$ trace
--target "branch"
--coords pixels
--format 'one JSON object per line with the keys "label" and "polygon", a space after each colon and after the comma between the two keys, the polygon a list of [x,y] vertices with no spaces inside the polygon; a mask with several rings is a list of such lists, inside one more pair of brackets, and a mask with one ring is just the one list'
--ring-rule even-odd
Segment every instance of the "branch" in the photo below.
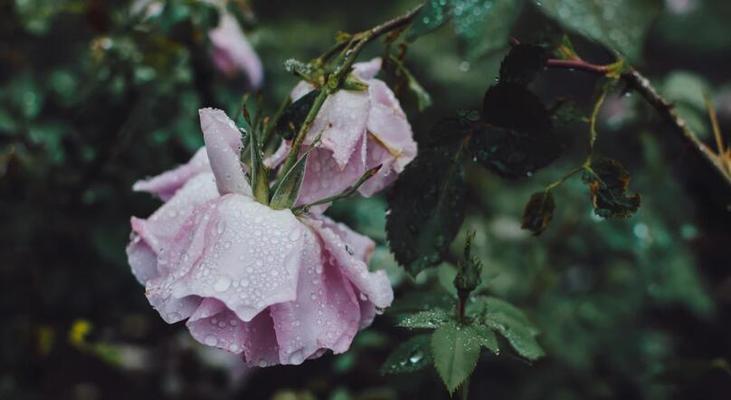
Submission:
{"label": "branch", "polygon": [[[646,77],[632,67],[621,74],[620,78],[626,82],[628,86],[638,92],[664,119],[670,123],[683,138],[687,142],[695,149],[717,170],[729,185],[731,185],[731,174],[727,171],[719,157],[703,142],[699,138],[686,122],[677,112],[673,104],[661,96]],[[578,70],[601,76],[607,76],[611,71],[610,66],[592,64],[580,59],[570,60],[549,59],[545,65],[549,68]]]}

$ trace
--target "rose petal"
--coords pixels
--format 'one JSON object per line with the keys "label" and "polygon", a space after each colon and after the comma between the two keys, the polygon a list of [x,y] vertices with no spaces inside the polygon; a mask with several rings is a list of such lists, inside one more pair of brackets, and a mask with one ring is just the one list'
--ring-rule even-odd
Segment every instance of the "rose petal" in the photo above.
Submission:
{"label": "rose petal", "polygon": [[195,214],[187,223],[159,263],[172,266],[170,275],[148,281],[147,292],[149,300],[162,314],[175,312],[175,303],[185,298],[193,296],[219,299],[243,321],[249,321],[271,304],[295,300],[298,276],[307,228],[294,217],[290,210],[273,210],[246,197],[238,195],[226,195],[197,208]]}
{"label": "rose petal", "polygon": [[358,190],[362,196],[369,197],[382,190],[395,181],[398,176],[398,172],[394,171],[395,159],[391,153],[373,137],[370,134],[367,141],[367,155],[366,168],[369,169],[381,166],[374,176],[365,181]]}
{"label": "rose petal", "polygon": [[353,74],[359,78],[363,80],[369,80],[373,79],[380,70],[382,66],[382,60],[379,56],[366,62],[362,62],[353,64]]}
{"label": "rose petal", "polygon": [[175,192],[194,176],[203,172],[210,171],[210,166],[205,148],[201,147],[187,163],[153,177],[135,182],[133,186],[133,191],[139,191],[148,192],[156,195],[164,201],[169,200],[175,193]]}
{"label": "rose petal", "polygon": [[340,273],[341,266],[333,264],[321,252],[319,240],[310,232],[305,243],[306,252],[300,269],[297,296],[296,301],[272,305],[270,309],[279,345],[280,359],[281,364],[298,364],[318,353],[321,348],[331,349],[336,354],[347,350],[359,328],[360,312],[358,301],[350,284]]}
{"label": "rose petal", "polygon": [[401,172],[406,165],[416,157],[417,148],[410,125],[398,101],[393,93],[384,82],[374,79],[369,82],[369,93],[371,101],[371,106],[368,118],[367,128],[389,151],[396,159],[395,167],[397,172]]}
{"label": "rose petal", "polygon": [[365,160],[363,156],[365,144],[362,138],[358,146],[362,149],[352,153],[350,158],[343,169],[339,168],[330,151],[326,149],[317,148],[311,151],[308,157],[305,173],[296,205],[304,205],[340,193],[358,180],[366,170]]}
{"label": "rose petal", "polygon": [[213,172],[215,176],[218,189],[221,194],[236,193],[251,196],[251,189],[247,181],[240,162],[241,142],[241,134],[232,120],[222,110],[207,108],[199,110],[201,127],[206,145],[207,152]]}
{"label": "rose petal", "polygon": [[385,271],[381,270],[370,273],[364,260],[355,256],[355,251],[349,249],[346,235],[341,235],[340,232],[351,230],[343,224],[339,224],[323,216],[317,216],[304,221],[317,232],[322,240],[324,250],[332,256],[341,267],[341,271],[348,280],[363,294],[365,298],[379,308],[387,308],[393,300],[393,291]]}
{"label": "rose petal", "polygon": [[148,243],[138,236],[135,236],[127,247],[126,252],[133,274],[138,281],[144,286],[145,282],[160,275],[157,268],[157,255],[148,244]]}
{"label": "rose petal", "polygon": [[166,273],[165,269],[158,266],[157,258],[170,244],[178,234],[181,228],[189,217],[193,214],[195,207],[215,198],[218,196],[212,173],[202,173],[189,180],[174,196],[147,219],[131,218],[133,237],[127,249],[128,260],[137,279],[142,283],[156,277],[162,273]]}
{"label": "rose petal", "polygon": [[227,75],[231,75],[235,74],[235,68],[241,71],[247,76],[250,85],[254,88],[259,88],[263,81],[263,69],[261,61],[244,34],[235,17],[225,10],[220,14],[219,25],[208,33],[210,39],[214,47],[214,61],[219,69]]}

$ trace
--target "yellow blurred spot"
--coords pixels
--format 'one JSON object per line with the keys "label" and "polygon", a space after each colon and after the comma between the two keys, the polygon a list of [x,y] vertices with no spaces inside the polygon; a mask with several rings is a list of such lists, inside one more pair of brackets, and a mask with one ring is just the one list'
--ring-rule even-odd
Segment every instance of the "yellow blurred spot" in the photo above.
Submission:
{"label": "yellow blurred spot", "polygon": [[69,341],[73,346],[81,348],[87,346],[86,339],[88,335],[92,329],[92,325],[89,321],[80,319],[73,322],[68,337]]}
{"label": "yellow blurred spot", "polygon": [[38,350],[39,354],[44,356],[48,354],[52,349],[55,337],[55,333],[53,329],[47,325],[43,325],[38,327],[37,335],[38,343]]}

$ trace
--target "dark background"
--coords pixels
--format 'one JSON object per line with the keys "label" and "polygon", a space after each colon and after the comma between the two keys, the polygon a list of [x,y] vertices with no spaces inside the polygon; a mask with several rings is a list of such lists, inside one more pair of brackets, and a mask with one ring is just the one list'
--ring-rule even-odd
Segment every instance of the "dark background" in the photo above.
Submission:
{"label": "dark background", "polygon": [[[392,313],[449,290],[455,267],[446,264],[413,280],[404,275],[387,251],[383,226],[386,203],[382,197],[342,201],[328,212],[379,242],[372,267],[387,269],[396,287],[396,305],[358,337],[348,354],[328,355],[300,366],[244,371],[237,360],[192,342],[182,325],[167,326],[147,303],[143,289],[131,275],[124,253],[131,215],[148,216],[159,202],[129,189],[135,180],[183,162],[202,144],[196,109],[214,105],[235,113],[245,88],[243,79],[228,80],[213,69],[204,30],[216,23],[204,6],[192,1],[171,2],[164,17],[146,22],[130,15],[127,1],[1,0],[0,5],[0,369],[0,399],[413,399],[446,399],[447,394],[434,370],[385,378],[377,371],[391,349],[410,334],[393,327]],[[537,239],[519,229],[522,208],[529,196],[581,162],[588,128],[584,123],[570,131],[576,145],[554,165],[529,179],[510,182],[476,167],[468,169],[468,216],[462,231],[476,230],[476,251],[486,265],[483,275],[487,290],[522,307],[543,333],[539,339],[549,355],[532,366],[514,356],[483,356],[472,379],[471,399],[731,399],[731,188],[635,95],[609,97],[600,117],[597,151],[622,161],[632,175],[630,190],[642,194],[642,208],[628,220],[605,221],[593,216],[587,191],[579,179],[570,180],[556,193],[557,211],[550,228]],[[731,132],[731,7],[720,0],[667,0],[651,25],[638,66],[709,144],[713,138],[701,98],[705,91],[716,104],[724,131]],[[414,1],[254,1],[244,25],[265,66],[264,107],[271,112],[297,81],[282,68],[286,58],[311,59],[332,45],[336,31],[360,31],[414,7]],[[416,132],[424,132],[439,118],[479,107],[483,91],[494,81],[508,42],[468,60],[449,27],[415,41],[407,53],[406,63],[435,101],[428,111],[419,113],[413,96],[403,89],[398,94]],[[532,89],[548,100],[570,95],[584,115],[592,108],[597,78],[568,70],[543,73]],[[530,5],[524,6],[511,32],[525,42],[551,36],[559,27]],[[597,63],[612,61],[611,55],[599,45],[575,37],[579,53]],[[381,53],[381,45],[372,45],[362,59]],[[455,251],[465,242],[460,234]]]}

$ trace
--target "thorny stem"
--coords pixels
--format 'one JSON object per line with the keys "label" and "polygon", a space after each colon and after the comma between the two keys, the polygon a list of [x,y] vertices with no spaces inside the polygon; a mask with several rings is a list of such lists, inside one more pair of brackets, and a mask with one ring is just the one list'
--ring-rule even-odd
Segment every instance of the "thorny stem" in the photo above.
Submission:
{"label": "thorny stem", "polygon": [[307,133],[328,96],[336,92],[344,81],[357,57],[364,46],[385,33],[401,28],[411,23],[414,17],[420,10],[422,6],[418,6],[407,13],[367,30],[353,35],[351,40],[339,43],[325,53],[328,57],[340,50],[345,49],[340,55],[344,57],[335,70],[325,80],[325,85],[315,100],[292,143],[292,148],[282,168],[285,173],[297,162],[299,150],[305,139]]}
{"label": "thorny stem", "polygon": [[[678,113],[673,104],[661,96],[646,77],[636,70],[630,67],[619,76],[628,86],[636,91],[667,121],[674,127],[676,131],[714,167],[724,178],[727,184],[731,185],[731,173],[727,171],[720,157],[713,152],[705,143],[701,141],[693,130],[689,127],[687,123]],[[549,59],[546,65],[550,68],[579,70],[602,76],[607,76],[612,72],[609,66],[598,65],[589,63],[583,60],[569,60]]]}

